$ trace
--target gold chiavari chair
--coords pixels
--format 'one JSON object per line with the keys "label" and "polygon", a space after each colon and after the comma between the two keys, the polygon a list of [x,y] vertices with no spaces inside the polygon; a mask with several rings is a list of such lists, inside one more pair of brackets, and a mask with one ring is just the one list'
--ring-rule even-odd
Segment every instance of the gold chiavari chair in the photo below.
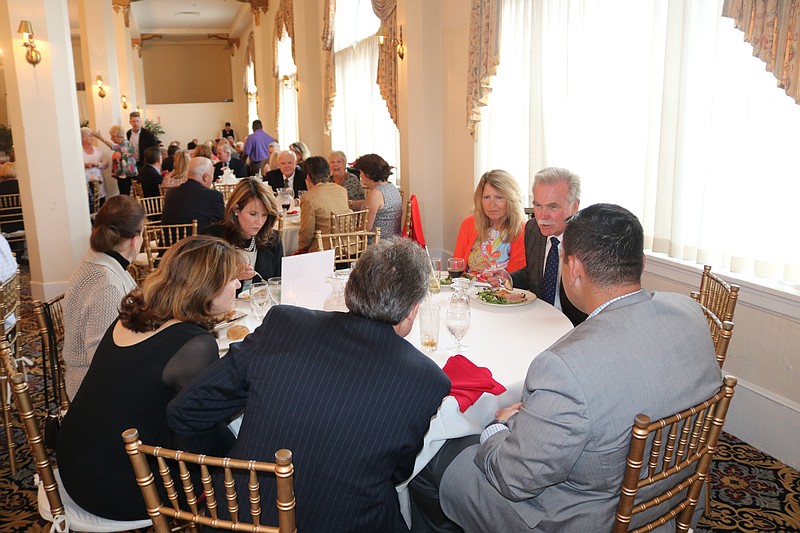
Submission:
{"label": "gold chiavari chair", "polygon": [[701,305],[700,306],[708,322],[718,364],[722,368],[727,356],[727,352],[734,326],[734,323],[730,321],[722,321],[705,306]]}
{"label": "gold chiavari chair", "polygon": [[365,229],[369,211],[366,207],[364,210],[344,213],[340,214],[331,213],[331,233],[349,233],[366,230]]}
{"label": "gold chiavari chair", "polygon": [[142,205],[145,211],[146,219],[146,223],[150,224],[160,222],[163,206],[164,196],[156,196],[152,197],[135,198]]}
{"label": "gold chiavari chair", "polygon": [[33,312],[38,324],[42,348],[45,400],[45,409],[49,411],[49,404],[47,378],[47,365],[50,365],[51,380],[54,400],[61,412],[65,412],[69,409],[70,401],[67,394],[63,374],[64,364],[60,355],[64,339],[63,311],[62,306],[63,294],[45,303],[37,300],[33,302]]}
{"label": "gold chiavari chair", "polygon": [[101,204],[102,199],[100,195],[101,189],[101,182],[91,182],[88,184],[91,194],[92,202],[91,206],[90,215],[92,217],[100,210]]}
{"label": "gold chiavari chair", "polygon": [[[273,533],[296,533],[292,453],[284,448],[275,452],[275,463],[205,456],[143,444],[136,428],[131,428],[121,434],[156,533],[170,533],[168,518],[184,522],[228,530]],[[278,528],[262,524],[262,510],[260,492],[260,478],[264,473],[274,474],[277,490],[277,502]],[[239,505],[234,478],[235,474],[246,475],[248,480],[249,510],[252,523],[242,522],[239,517]],[[221,519],[218,515],[218,504],[212,481],[210,469],[218,469],[223,473],[225,482],[225,498],[230,519]],[[199,465],[201,487],[195,488],[187,465]],[[146,456],[154,457],[158,465],[158,475],[154,475]],[[201,494],[205,495],[207,515],[197,505]],[[156,485],[160,481],[169,503],[164,502]],[[181,474],[177,483],[173,478],[173,471]],[[178,501],[181,488],[185,503]]]}
{"label": "gold chiavari chair", "polygon": [[122,521],[113,521],[93,515],[79,507],[64,490],[58,471],[53,467],[45,447],[39,421],[34,410],[28,386],[24,376],[14,369],[9,344],[4,341],[0,343],[0,354],[3,360],[2,366],[10,373],[11,387],[25,431],[28,444],[39,479],[37,500],[39,514],[45,520],[53,524],[52,531],[79,531],[92,532],[125,531],[146,528],[152,525],[152,520]]}
{"label": "gold chiavari chair", "polygon": [[162,185],[164,184],[159,184],[159,192],[160,196],[165,197],[167,192],[168,191],[175,187],[170,187]]}
{"label": "gold chiavari chair", "polygon": [[184,238],[198,234],[198,228],[197,219],[188,224],[174,224],[170,225],[160,224],[146,224],[144,230],[144,252],[148,262],[147,273],[154,271],[161,255],[173,245]]}
{"label": "gold chiavari chair", "polygon": [[[653,422],[646,414],[637,414],[632,430],[631,441],[612,533],[643,533],[674,519],[677,533],[687,532],[703,486],[706,481],[718,440],[737,381],[733,376],[725,376],[723,385],[715,395],[702,403],[668,417]],[[641,519],[648,521],[630,530],[633,517],[644,512]],[[647,493],[649,498],[637,498],[639,491]]]}
{"label": "gold chiavari chair", "polygon": [[225,184],[217,182],[212,184],[213,188],[221,193],[223,197],[223,201],[227,204],[228,200],[233,192],[237,184]]}
{"label": "gold chiavari chair", "polygon": [[692,298],[704,306],[721,321],[732,321],[739,294],[740,286],[733,284],[729,284],[715,274],[711,272],[711,265],[705,265],[701,279],[700,290],[691,293]]}
{"label": "gold chiavari chair", "polygon": [[349,233],[344,233],[322,234],[320,230],[315,230],[315,236],[320,250],[324,250],[333,249],[335,254],[334,259],[335,266],[348,265],[359,258],[367,248],[370,243],[368,239],[373,238],[376,243],[380,241],[380,228],[376,227],[374,231],[360,231]]}
{"label": "gold chiavari chair", "polygon": [[132,180],[131,185],[131,195],[135,197],[136,198],[143,198],[144,196],[141,184],[136,180]]}
{"label": "gold chiavari chair", "polygon": [[12,315],[15,319],[19,304],[19,269],[12,277],[0,284],[0,317],[3,342],[6,342],[9,348],[9,358],[10,366],[0,365],[0,402],[2,402],[3,424],[5,434],[11,474],[15,475],[17,471],[16,450],[13,434],[13,426],[10,403],[11,399],[8,395],[8,380],[10,375],[18,370],[16,357],[16,339],[18,326],[16,322],[7,329],[6,322],[12,320]]}
{"label": "gold chiavari chair", "polygon": [[0,195],[0,229],[3,235],[9,243],[18,242],[25,242],[26,238],[20,196],[17,192],[13,194],[6,194]]}

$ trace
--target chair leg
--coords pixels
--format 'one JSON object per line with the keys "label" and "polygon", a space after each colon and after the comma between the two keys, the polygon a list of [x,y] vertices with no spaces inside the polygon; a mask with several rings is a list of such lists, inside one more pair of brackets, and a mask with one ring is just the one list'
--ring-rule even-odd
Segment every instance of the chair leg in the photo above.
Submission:
{"label": "chair leg", "polygon": [[13,427],[11,417],[11,411],[8,382],[4,368],[0,368],[0,402],[2,402],[3,420],[3,424],[5,430],[9,461],[11,475],[15,475],[17,471],[16,450],[13,434]]}

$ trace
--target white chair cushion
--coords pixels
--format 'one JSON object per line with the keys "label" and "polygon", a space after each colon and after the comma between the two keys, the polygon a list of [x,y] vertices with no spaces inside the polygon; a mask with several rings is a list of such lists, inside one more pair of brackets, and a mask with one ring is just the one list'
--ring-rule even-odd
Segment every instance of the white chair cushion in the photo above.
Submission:
{"label": "white chair cushion", "polygon": [[[133,521],[115,521],[96,516],[80,508],[67,493],[63,486],[58,469],[53,469],[62,502],[65,508],[66,518],[66,530],[83,531],[95,533],[114,532],[146,528],[152,526],[152,521],[148,519]],[[51,523],[53,518],[43,484],[37,474],[36,481],[38,492],[38,508],[40,516]]]}

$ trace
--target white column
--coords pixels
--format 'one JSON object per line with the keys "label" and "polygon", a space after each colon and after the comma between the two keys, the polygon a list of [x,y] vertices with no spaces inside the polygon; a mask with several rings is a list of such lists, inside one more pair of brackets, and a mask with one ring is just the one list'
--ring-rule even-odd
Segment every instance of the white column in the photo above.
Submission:
{"label": "white column", "polygon": [[[88,109],[89,127],[98,131],[107,139],[110,125],[121,124],[120,87],[115,49],[114,16],[112,5],[106,0],[78,0],[82,59],[89,105]],[[117,181],[110,177],[110,168],[103,171],[107,197],[118,194]],[[95,82],[98,75],[103,77],[105,96],[101,98],[99,88]],[[96,146],[110,159],[111,153],[105,144],[96,142]]]}
{"label": "white column", "polygon": [[136,108],[137,97],[136,82],[134,72],[134,62],[139,60],[138,55],[133,49],[131,43],[131,30],[124,23],[125,16],[122,9],[113,14],[113,26],[114,42],[119,82],[119,98],[124,94],[127,98],[127,109],[122,108],[121,99],[116,99],[119,104],[122,124],[127,130],[128,115]]}
{"label": "white column", "polygon": [[[67,5],[63,0],[4,0],[0,5],[0,45],[4,52],[3,57],[8,95],[9,117],[13,131],[31,272],[31,290],[34,299],[45,300],[62,293],[71,272],[87,249],[90,227],[87,196],[78,127],[79,121]],[[21,19],[31,20],[42,61],[34,67],[26,62],[21,36],[16,32]]]}

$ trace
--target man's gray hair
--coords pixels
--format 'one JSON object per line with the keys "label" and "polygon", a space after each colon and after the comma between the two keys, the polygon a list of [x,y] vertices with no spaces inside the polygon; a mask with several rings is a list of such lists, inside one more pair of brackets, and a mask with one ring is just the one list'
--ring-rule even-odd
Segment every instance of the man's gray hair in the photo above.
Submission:
{"label": "man's gray hair", "polygon": [[571,205],[580,199],[580,177],[567,169],[558,167],[547,167],[540,170],[535,174],[534,181],[534,187],[538,184],[550,184],[564,182],[568,183],[568,191],[567,200]]}
{"label": "man's gray hair", "polygon": [[210,172],[213,167],[210,159],[203,157],[191,158],[188,166],[187,175],[188,178],[193,179],[202,183],[204,175],[208,172]]}
{"label": "man's gray hair", "polygon": [[227,141],[222,141],[218,143],[217,148],[217,153],[221,150],[226,152],[226,153],[230,154],[232,153],[232,149],[230,145]]}
{"label": "man's gray hair", "polygon": [[375,321],[396,325],[408,316],[414,306],[422,301],[428,289],[428,283],[431,267],[425,252],[418,244],[406,238],[390,238],[370,246],[358,260],[357,264],[350,274],[345,290],[345,304],[352,313]]}

